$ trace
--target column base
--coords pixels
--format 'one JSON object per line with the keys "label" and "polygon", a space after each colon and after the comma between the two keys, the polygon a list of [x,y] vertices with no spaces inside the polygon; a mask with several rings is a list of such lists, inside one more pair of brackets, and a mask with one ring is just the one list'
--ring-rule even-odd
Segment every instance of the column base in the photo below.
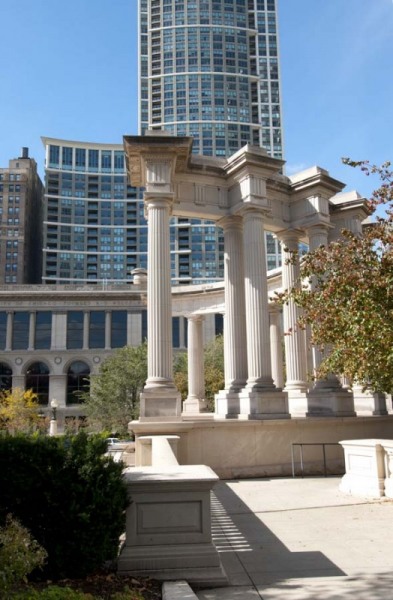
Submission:
{"label": "column base", "polygon": [[286,419],[290,418],[288,410],[288,398],[286,393],[280,390],[275,390],[249,389],[245,388],[239,392],[233,392],[224,390],[218,393],[215,398],[216,410],[216,416],[229,419],[250,420],[281,419]]}
{"label": "column base", "polygon": [[294,390],[286,390],[288,395],[288,409],[291,417],[306,417],[309,411],[309,406],[308,395],[306,391]]}
{"label": "column base", "polygon": [[353,394],[349,391],[339,387],[335,387],[330,389],[326,387],[316,387],[307,393],[308,409],[306,416],[314,416],[321,417],[325,416],[330,417],[334,416],[338,417],[351,416],[355,416]]}
{"label": "column base", "polygon": [[201,413],[206,412],[207,408],[206,400],[201,400],[197,398],[188,398],[183,402],[182,413],[183,416],[197,416]]}
{"label": "column base", "polygon": [[174,421],[181,420],[181,395],[175,387],[161,387],[157,387],[145,388],[140,396],[140,421]]}

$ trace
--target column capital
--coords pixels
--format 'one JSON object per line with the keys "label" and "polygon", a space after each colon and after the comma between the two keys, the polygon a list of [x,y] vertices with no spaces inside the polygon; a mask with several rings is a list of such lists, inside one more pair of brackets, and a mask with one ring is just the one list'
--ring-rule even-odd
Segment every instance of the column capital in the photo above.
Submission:
{"label": "column capital", "polygon": [[270,216],[270,212],[264,207],[258,206],[254,204],[246,204],[239,209],[236,214],[243,217],[244,221],[248,220],[253,219],[253,220],[258,219],[264,222]]}
{"label": "column capital", "polygon": [[334,227],[333,225],[329,224],[318,223],[306,228],[306,233],[309,238],[312,235],[325,235],[327,236],[331,229],[335,228]]}
{"label": "column capital", "polygon": [[243,230],[243,219],[241,215],[235,214],[237,215],[232,215],[226,216],[219,220],[217,223],[218,226],[224,229],[224,231],[235,230]]}
{"label": "column capital", "polygon": [[205,317],[204,315],[200,314],[187,314],[189,315],[185,315],[187,319],[187,320],[191,321],[198,322],[204,321]]}
{"label": "column capital", "polygon": [[287,228],[289,229],[282,230],[278,232],[275,232],[275,234],[282,244],[290,247],[290,245],[295,243],[299,243],[300,238],[304,235],[301,230],[297,229]]}

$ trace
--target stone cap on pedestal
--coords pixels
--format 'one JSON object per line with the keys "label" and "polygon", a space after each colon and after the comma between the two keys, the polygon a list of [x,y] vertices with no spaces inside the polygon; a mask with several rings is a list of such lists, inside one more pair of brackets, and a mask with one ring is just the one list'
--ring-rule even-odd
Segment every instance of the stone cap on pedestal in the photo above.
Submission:
{"label": "stone cap on pedestal", "polygon": [[127,482],[134,484],[141,481],[145,484],[163,483],[202,482],[209,482],[214,483],[220,479],[210,467],[203,465],[178,465],[180,466],[162,467],[157,468],[153,466],[143,467],[137,468],[131,467],[124,470],[123,474]]}

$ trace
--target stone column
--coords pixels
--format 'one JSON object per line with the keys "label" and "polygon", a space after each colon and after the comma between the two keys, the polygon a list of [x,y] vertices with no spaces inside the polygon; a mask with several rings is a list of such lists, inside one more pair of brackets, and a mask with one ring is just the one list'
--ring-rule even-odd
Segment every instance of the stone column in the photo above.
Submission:
{"label": "stone column", "polygon": [[[307,388],[307,374],[304,331],[300,330],[297,326],[298,319],[300,315],[298,307],[293,300],[289,300],[283,307],[284,336],[286,367],[286,380],[285,389],[288,393],[289,408],[291,415],[304,416],[307,412],[307,400],[306,396]],[[298,284],[300,272],[298,261],[291,263],[292,252],[298,251],[299,233],[293,230],[288,230],[280,234],[280,238],[282,250],[282,282],[283,288],[289,290]]]}
{"label": "stone column", "polygon": [[254,209],[246,209],[243,216],[244,241],[244,262],[246,317],[247,343],[248,374],[247,389],[274,389],[271,365],[269,322],[265,236],[262,210]]}
{"label": "stone column", "polygon": [[29,335],[28,346],[28,350],[33,350],[35,346],[35,333],[36,317],[36,313],[34,312],[30,312],[29,319]]}
{"label": "stone column", "polygon": [[6,340],[5,351],[10,351],[12,350],[12,346],[13,324],[13,311],[7,311],[6,335]]}
{"label": "stone column", "polygon": [[274,386],[272,375],[267,279],[266,253],[264,223],[264,212],[258,207],[246,207],[243,212],[244,283],[245,293],[246,319],[247,353],[248,377],[246,386],[241,395],[241,414],[254,419],[277,418],[288,417],[286,395]]}
{"label": "stone column", "polygon": [[83,327],[83,349],[85,350],[89,348],[89,337],[90,317],[90,312],[85,310],[84,314]]}
{"label": "stone column", "polygon": [[216,412],[222,416],[237,416],[240,412],[240,400],[238,394],[246,384],[247,378],[247,351],[245,309],[243,248],[243,235],[242,218],[238,216],[228,216],[218,223],[224,229],[224,267],[225,301],[226,312],[224,320],[224,354],[225,390],[216,396]]}
{"label": "stone column", "polygon": [[284,388],[283,367],[283,356],[281,319],[281,315],[278,307],[271,308],[269,313],[270,317],[270,341],[271,349],[272,371],[272,375],[274,383],[277,388]]}
{"label": "stone column", "polygon": [[145,202],[148,224],[148,282],[147,301],[148,323],[148,377],[141,398],[141,420],[147,419],[166,420],[176,417],[180,418],[181,408],[181,402],[180,395],[173,381],[172,324],[170,246],[170,236],[169,221],[171,210],[172,199],[171,195],[149,193],[145,192]]}
{"label": "stone column", "polygon": [[112,318],[112,314],[110,310],[106,310],[108,311],[105,311],[105,349],[107,350],[111,348],[111,330]]}
{"label": "stone column", "polygon": [[139,346],[142,342],[142,317],[141,312],[136,313],[132,312],[127,312],[127,346]]}
{"label": "stone column", "polygon": [[238,216],[230,216],[219,223],[224,228],[224,268],[226,313],[224,339],[224,352],[227,358],[226,362],[225,383],[226,389],[238,391],[245,386],[247,378],[247,350],[245,310],[244,277],[243,240],[242,218]]}
{"label": "stone column", "polygon": [[[309,241],[309,248],[310,252],[314,251],[321,246],[327,246],[328,242],[328,227],[321,225],[312,227],[306,231],[307,233]],[[312,345],[312,350],[313,372],[314,376],[316,376],[316,372],[319,367],[321,363],[323,358],[322,354],[319,349]],[[311,279],[311,289],[315,289],[315,283]]]}
{"label": "stone column", "polygon": [[203,325],[204,317],[201,315],[192,315],[188,317],[188,396],[183,405],[183,415],[196,415],[202,412],[206,409],[206,404],[204,400],[205,394],[204,364],[203,347]]}

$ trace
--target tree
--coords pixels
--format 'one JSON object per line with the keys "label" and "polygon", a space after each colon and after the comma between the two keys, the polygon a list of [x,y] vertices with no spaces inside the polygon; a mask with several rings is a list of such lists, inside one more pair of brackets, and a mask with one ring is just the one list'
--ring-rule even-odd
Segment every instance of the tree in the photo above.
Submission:
{"label": "tree", "polygon": [[86,413],[90,421],[109,431],[115,431],[121,434],[126,434],[129,421],[138,417],[139,413],[139,396],[147,378],[147,344],[144,343],[137,347],[125,347],[118,350],[102,363],[99,374],[91,378],[90,391],[82,395],[85,405]]}
{"label": "tree", "polygon": [[[382,183],[367,203],[372,213],[382,206],[386,214],[377,217],[374,223],[365,228],[361,238],[344,229],[341,239],[307,254],[302,260],[300,266],[300,278],[302,285],[279,295],[279,301],[284,303],[292,298],[303,311],[299,321],[300,328],[311,324],[311,344],[323,351],[324,358],[317,374],[321,378],[330,372],[341,374],[375,391],[392,392],[393,387],[393,174],[388,161],[381,166],[371,165],[366,161],[357,162],[343,159],[344,163],[354,167],[360,167],[367,176],[377,173]],[[289,260],[299,260],[299,256],[293,255]]]}
{"label": "tree", "polygon": [[42,418],[39,413],[40,406],[38,402],[38,397],[31,389],[25,391],[19,388],[15,388],[12,390],[5,390],[0,393],[0,429],[9,433],[17,433],[15,432],[29,433],[38,429],[42,423]]}

